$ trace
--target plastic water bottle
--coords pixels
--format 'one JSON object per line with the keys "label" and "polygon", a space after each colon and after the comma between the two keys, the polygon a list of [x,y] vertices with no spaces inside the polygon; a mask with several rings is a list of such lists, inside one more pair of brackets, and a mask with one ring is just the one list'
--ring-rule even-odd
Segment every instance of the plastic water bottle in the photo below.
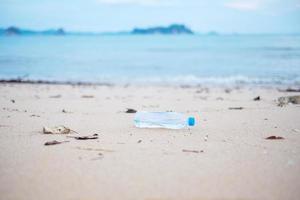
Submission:
{"label": "plastic water bottle", "polygon": [[195,118],[193,117],[188,117],[188,118],[181,113],[173,112],[150,112],[140,111],[138,112],[137,112],[134,119],[134,123],[136,127],[141,128],[158,128],[177,129],[181,129],[190,126],[194,126],[195,124]]}

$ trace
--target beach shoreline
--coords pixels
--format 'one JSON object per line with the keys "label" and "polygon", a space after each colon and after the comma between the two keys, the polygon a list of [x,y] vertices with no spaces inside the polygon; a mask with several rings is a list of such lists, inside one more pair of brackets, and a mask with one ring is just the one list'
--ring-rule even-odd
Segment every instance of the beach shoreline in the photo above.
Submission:
{"label": "beach shoreline", "polygon": [[[0,160],[0,187],[1,199],[147,199],[298,199],[300,195],[299,189],[300,185],[300,127],[299,123],[300,109],[299,104],[278,105],[278,97],[300,94],[286,87],[282,90],[275,87],[242,87],[170,86],[104,85],[43,82],[1,81],[0,88]],[[127,108],[150,111],[174,111],[196,117],[196,126],[190,129],[176,130],[150,129],[138,129],[133,126],[134,113],[126,113]],[[69,135],[73,136],[98,134],[98,140],[78,140],[62,135],[43,134],[43,126],[51,127],[63,125],[77,132]],[[53,140],[69,142],[45,147],[45,143]],[[284,139],[273,140],[265,139],[271,136],[281,137]]]}
{"label": "beach shoreline", "polygon": [[296,92],[296,93],[300,92],[300,85],[298,84],[266,84],[240,83],[220,84],[214,83],[216,84],[210,83],[211,84],[205,83],[197,83],[199,84],[193,83],[166,82],[160,81],[155,83],[151,82],[150,83],[144,82],[130,82],[118,83],[110,81],[103,82],[99,81],[63,81],[55,80],[33,79],[12,78],[10,79],[0,79],[0,84],[14,84],[45,85],[56,85],[87,86],[97,86],[120,87],[136,87],[140,88],[145,87],[155,87],[160,88],[158,87],[175,88],[205,88],[210,89],[208,88],[223,89],[242,89],[240,88],[247,89],[260,89],[273,90],[277,90],[281,92]]}

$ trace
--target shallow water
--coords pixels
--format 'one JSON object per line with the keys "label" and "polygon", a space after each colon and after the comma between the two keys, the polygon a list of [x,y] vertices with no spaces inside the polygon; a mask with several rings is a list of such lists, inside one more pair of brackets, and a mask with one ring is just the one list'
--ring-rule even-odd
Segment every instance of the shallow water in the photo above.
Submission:
{"label": "shallow water", "polygon": [[266,85],[300,85],[300,35],[233,35],[211,36],[198,35],[188,36],[163,36],[155,35],[151,36],[115,35],[101,35],[96,36],[34,36],[0,37],[0,79],[6,79],[22,77],[23,79],[61,81],[77,81],[118,83],[159,84],[222,84],[243,84]]}

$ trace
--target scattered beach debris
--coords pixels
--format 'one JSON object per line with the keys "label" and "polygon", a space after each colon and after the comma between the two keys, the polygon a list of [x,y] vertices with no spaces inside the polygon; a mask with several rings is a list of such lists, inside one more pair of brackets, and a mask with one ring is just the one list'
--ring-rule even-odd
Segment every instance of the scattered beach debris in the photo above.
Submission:
{"label": "scattered beach debris", "polygon": [[[43,127],[43,133],[46,134],[67,134],[71,133],[72,130],[69,128],[62,125],[58,126],[52,127]],[[74,130],[73,132],[75,132]]]}
{"label": "scattered beach debris", "polygon": [[229,92],[230,94],[232,90],[230,89],[225,89],[225,91],[224,89],[225,93],[229,94]]}
{"label": "scattered beach debris", "polygon": [[286,92],[300,92],[300,89],[297,89],[290,88],[286,89]]}
{"label": "scattered beach debris", "polygon": [[209,88],[200,88],[197,90],[196,91],[197,94],[205,92],[205,93],[209,93]]}
{"label": "scattered beach debris", "polygon": [[241,110],[245,108],[241,107],[230,107],[227,109],[232,110]]}
{"label": "scattered beach debris", "polygon": [[170,110],[166,110],[166,112],[174,112],[176,111]]}
{"label": "scattered beach debris", "polygon": [[58,142],[60,141],[52,140],[54,141],[49,141],[44,144],[46,146],[54,145],[70,142],[68,141],[64,141]]}
{"label": "scattered beach debris", "polygon": [[10,102],[15,103],[15,100],[13,99],[10,100],[12,101]]}
{"label": "scattered beach debris", "polygon": [[182,152],[193,153],[202,153],[205,151],[201,150],[200,151],[198,150],[193,150],[183,149]]}
{"label": "scattered beach debris", "polygon": [[127,112],[126,110],[125,113],[136,113],[137,111],[135,109],[127,108]]}
{"label": "scattered beach debris", "polygon": [[142,141],[143,140],[138,140],[137,144],[138,143],[141,143]]}
{"label": "scattered beach debris", "polygon": [[54,95],[48,97],[50,98],[61,98],[63,96],[59,94],[58,95]]}
{"label": "scattered beach debris", "polygon": [[290,103],[295,104],[300,104],[300,95],[296,95],[298,96],[291,96],[279,97],[278,100],[278,106],[280,106],[281,107],[286,105]]}
{"label": "scattered beach debris", "polygon": [[29,116],[31,117],[40,117],[40,115],[33,114],[31,115]]}
{"label": "scattered beach debris", "polygon": [[283,137],[279,136],[270,136],[264,139],[271,140],[276,140],[285,139]]}
{"label": "scattered beach debris", "polygon": [[25,112],[26,114],[27,110],[22,110],[10,108],[6,108],[4,107],[1,109],[9,112]]}
{"label": "scattered beach debris", "polygon": [[82,95],[81,98],[94,98],[94,96],[92,95]]}
{"label": "scattered beach debris", "polygon": [[255,97],[253,100],[256,101],[260,101],[261,100],[260,96]]}
{"label": "scattered beach debris", "polygon": [[298,129],[292,129],[293,132],[300,133],[300,130]]}
{"label": "scattered beach debris", "polygon": [[73,138],[74,138],[78,140],[87,140],[98,139],[98,134],[92,134],[94,135],[82,136],[68,136],[66,137]]}
{"label": "scattered beach debris", "polygon": [[208,139],[208,135],[207,134],[204,138],[205,143]]}
{"label": "scattered beach debris", "polygon": [[99,160],[103,159],[104,155],[104,154],[100,152],[99,154],[98,152],[98,157],[90,159],[93,161],[98,160]]}
{"label": "scattered beach debris", "polygon": [[288,88],[284,90],[278,90],[281,92],[300,92],[300,88],[298,89],[292,88]]}
{"label": "scattered beach debris", "polygon": [[84,147],[75,147],[80,150],[93,151],[108,152],[116,152],[114,150],[99,148],[94,148],[86,147],[88,148]]}
{"label": "scattered beach debris", "polygon": [[62,109],[62,113],[73,113],[64,109]]}

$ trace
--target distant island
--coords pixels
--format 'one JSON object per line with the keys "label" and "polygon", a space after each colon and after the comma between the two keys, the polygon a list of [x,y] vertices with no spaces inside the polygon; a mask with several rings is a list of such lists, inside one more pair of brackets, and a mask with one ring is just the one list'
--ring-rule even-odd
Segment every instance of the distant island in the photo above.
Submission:
{"label": "distant island", "polygon": [[192,30],[186,27],[185,25],[181,24],[171,24],[170,26],[164,27],[160,26],[156,27],[144,28],[145,29],[140,28],[136,28],[131,31],[131,34],[158,34],[171,35],[188,34],[194,34]]}
{"label": "distant island", "polygon": [[63,28],[53,29],[38,31],[26,29],[22,29],[18,27],[13,26],[6,28],[0,28],[0,36],[54,36],[75,35],[152,35],[156,34],[169,35],[182,35],[186,34],[189,35],[194,34],[194,32],[183,24],[172,24],[168,26],[160,26],[145,28],[134,28],[134,29],[130,31],[114,32],[104,32],[100,33],[86,32],[66,32]]}
{"label": "distant island", "polygon": [[64,35],[67,33],[61,28],[57,29],[53,29],[42,31],[24,30],[17,27],[12,26],[5,29],[0,29],[0,35],[10,36],[25,35]]}

